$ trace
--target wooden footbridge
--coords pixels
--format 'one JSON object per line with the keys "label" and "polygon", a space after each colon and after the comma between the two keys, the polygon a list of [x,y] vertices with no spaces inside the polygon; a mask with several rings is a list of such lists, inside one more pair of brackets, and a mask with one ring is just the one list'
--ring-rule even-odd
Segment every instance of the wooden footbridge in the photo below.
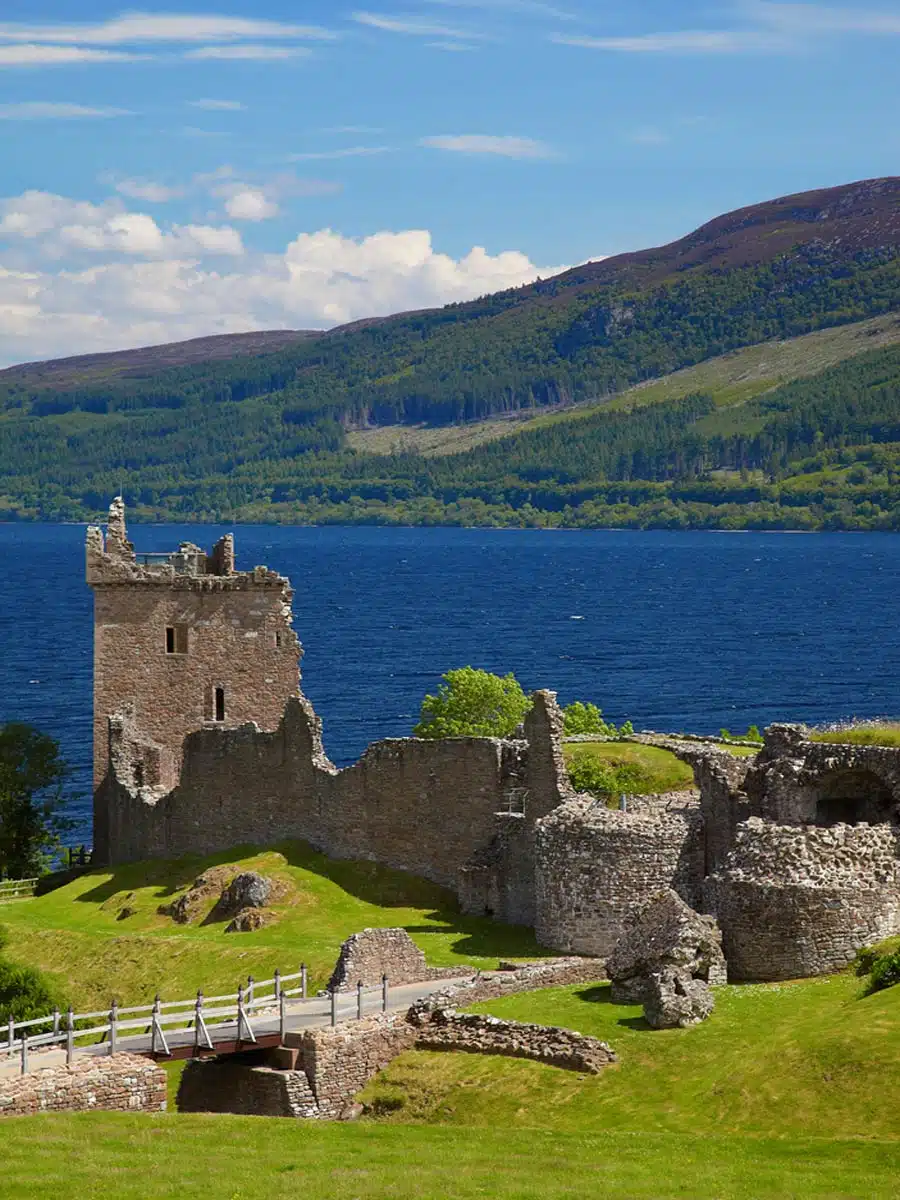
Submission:
{"label": "wooden footbridge", "polygon": [[0,1076],[73,1063],[79,1056],[98,1056],[126,1052],[162,1060],[227,1055],[283,1045],[286,1033],[327,1026],[381,1012],[400,1010],[467,977],[416,982],[391,987],[386,976],[375,988],[364,988],[361,982],[352,992],[332,992],[308,998],[306,966],[297,973],[282,975],[277,971],[272,979],[256,982],[252,977],[233,994],[206,997],[201,990],[192,1000],[163,1002],[158,995],[151,1005],[123,1008],[113,1003],[109,1009],[85,1013],[55,1011],[42,1017],[20,1022],[8,1021],[0,1048]]}

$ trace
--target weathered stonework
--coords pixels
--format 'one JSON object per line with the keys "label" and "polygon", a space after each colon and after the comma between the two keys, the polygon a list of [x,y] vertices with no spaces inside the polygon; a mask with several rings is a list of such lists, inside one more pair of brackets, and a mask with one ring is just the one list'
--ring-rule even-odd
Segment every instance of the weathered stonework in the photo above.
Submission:
{"label": "weathered stonework", "polygon": [[158,1112],[166,1110],[166,1073],[149,1059],[123,1053],[107,1057],[79,1057],[71,1069],[65,1066],[49,1067],[33,1070],[30,1074],[0,1077],[0,1116],[20,1116],[46,1112],[63,1112],[101,1110],[128,1112]]}
{"label": "weathered stonework", "polygon": [[[814,743],[796,726],[773,725],[755,759],[739,759],[703,740],[665,739],[666,746],[692,765],[699,791],[629,799],[623,812],[572,792],[562,755],[562,716],[552,692],[536,692],[520,738],[388,739],[370,746],[357,763],[339,771],[323,752],[320,720],[298,689],[300,646],[291,628],[290,582],[264,567],[237,573],[232,539],[222,538],[208,555],[190,544],[159,558],[137,555],[127,538],[122,502],[111,506],[108,529],[87,531],[87,576],[95,594],[95,861],[102,864],[219,852],[238,845],[269,845],[302,838],[332,857],[378,861],[456,889],[463,912],[534,926],[542,945],[605,958],[651,895],[670,887],[691,907],[718,916],[733,977],[781,978],[836,968],[865,942],[900,930],[894,830],[900,826],[900,748]],[[244,906],[234,928],[251,929],[261,918]]]}
{"label": "weathered stonework", "polygon": [[459,977],[460,968],[431,968],[426,965],[425,956],[403,928],[364,929],[346,939],[341,948],[338,959],[327,988],[329,992],[354,990],[359,982],[366,988],[380,985],[385,976],[391,986],[434,979]]}
{"label": "weathered stonework", "polygon": [[612,811],[602,803],[582,798],[563,804],[536,825],[536,933],[541,944],[561,950],[605,958],[648,898],[665,886],[672,887],[689,904],[698,905],[703,876],[702,824],[696,796],[675,793],[667,797],[632,798],[628,811]]}

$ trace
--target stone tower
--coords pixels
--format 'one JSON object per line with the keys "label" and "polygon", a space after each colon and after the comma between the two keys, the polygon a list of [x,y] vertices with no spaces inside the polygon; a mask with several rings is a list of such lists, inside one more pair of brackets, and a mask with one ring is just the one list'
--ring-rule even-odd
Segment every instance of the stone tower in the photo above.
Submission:
{"label": "stone tower", "polygon": [[111,747],[110,728],[128,728],[128,745],[112,746],[134,789],[161,794],[178,784],[184,738],[190,733],[209,726],[231,728],[251,721],[264,731],[277,728],[288,699],[298,694],[301,647],[291,624],[291,588],[288,579],[262,566],[245,573],[235,571],[233,536],[222,537],[208,554],[188,542],[168,554],[137,554],[127,538],[124,503],[118,496],[110,506],[106,536],[100,527],[88,527],[86,545],[86,578],[94,593],[94,793],[107,777]]}

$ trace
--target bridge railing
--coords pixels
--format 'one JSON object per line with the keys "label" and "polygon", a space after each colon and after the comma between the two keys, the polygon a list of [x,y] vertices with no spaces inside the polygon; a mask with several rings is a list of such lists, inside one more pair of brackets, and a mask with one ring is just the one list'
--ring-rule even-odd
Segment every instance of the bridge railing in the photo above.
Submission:
{"label": "bridge railing", "polygon": [[328,1017],[331,1025],[353,1016],[361,1019],[372,1007],[365,999],[377,994],[382,1012],[388,1008],[388,981],[385,975],[378,987],[365,989],[359,982],[355,994],[331,992],[315,998],[307,998],[307,969],[304,963],[299,972],[283,975],[277,971],[272,979],[255,981],[252,976],[233,993],[206,997],[201,989],[192,1000],[162,1001],[158,995],[152,1004],[120,1008],[114,1000],[109,1010],[75,1013],[71,1007],[64,1015],[58,1009],[44,1016],[20,1022],[8,1020],[0,1046],[0,1063],[17,1055],[21,1075],[48,1062],[40,1053],[33,1060],[30,1053],[57,1048],[65,1050],[66,1062],[71,1068],[76,1054],[113,1054],[120,1050],[169,1058],[173,1049],[213,1052],[217,1044],[227,1042],[250,1046],[257,1044],[258,1036],[285,1035],[287,1017],[302,1012],[312,1017]]}

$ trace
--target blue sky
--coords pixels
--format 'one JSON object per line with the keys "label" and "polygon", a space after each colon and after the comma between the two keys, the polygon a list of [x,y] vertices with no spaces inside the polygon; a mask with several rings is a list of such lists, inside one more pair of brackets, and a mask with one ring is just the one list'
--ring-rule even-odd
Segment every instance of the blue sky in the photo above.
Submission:
{"label": "blue sky", "polygon": [[0,217],[0,364],[247,328],[324,326],[367,315],[467,298],[591,258],[669,241],[722,211],[785,193],[897,172],[896,64],[900,41],[900,4],[825,6],[812,3],[565,0],[410,0],[364,6],[264,1],[125,11],[89,0],[55,4],[5,0],[0,15],[0,128],[4,167]]}

